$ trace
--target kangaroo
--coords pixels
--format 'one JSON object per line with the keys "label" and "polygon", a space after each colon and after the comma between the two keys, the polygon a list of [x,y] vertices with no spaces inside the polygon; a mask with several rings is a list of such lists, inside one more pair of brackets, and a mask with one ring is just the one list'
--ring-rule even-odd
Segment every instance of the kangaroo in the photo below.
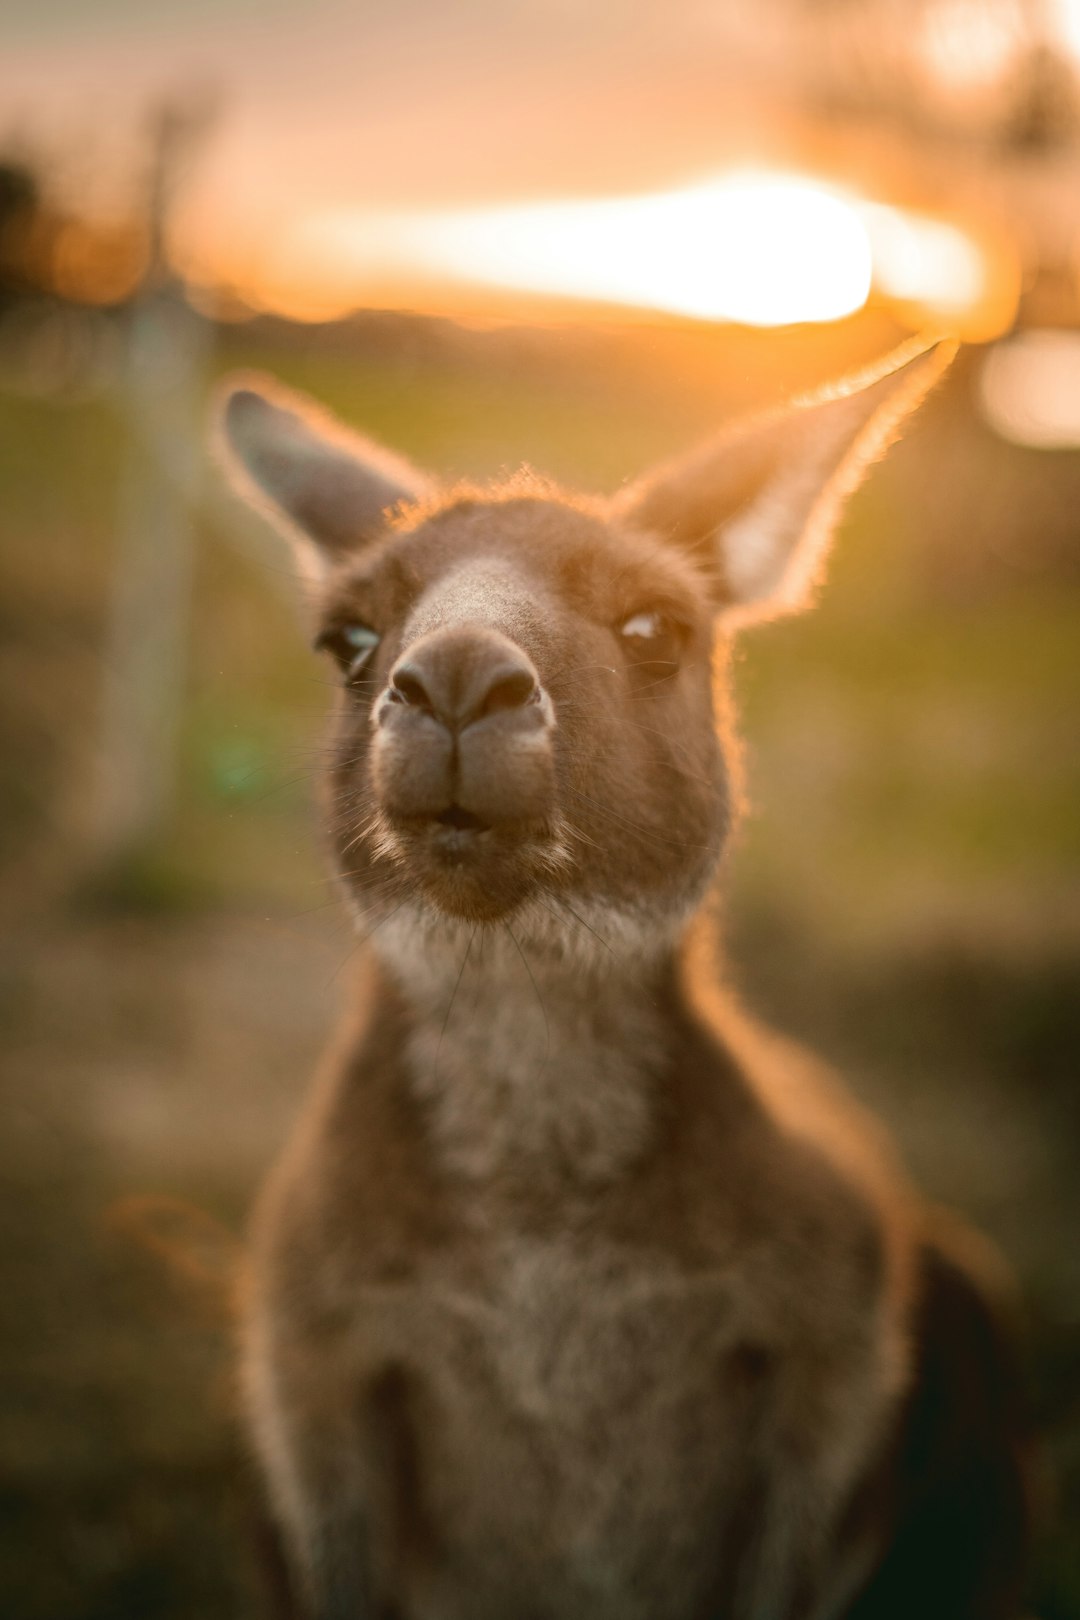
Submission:
{"label": "kangaroo", "polygon": [[723,987],[707,905],[740,795],[728,697],[728,647],[743,624],[808,602],[845,497],[951,358],[948,347],[916,344],[830,391],[744,423],[605,499],[580,498],[528,472],[494,486],[440,488],[409,465],[269,381],[239,378],[222,401],[219,440],[240,489],[291,535],[312,597],[315,644],[336,666],[340,688],[323,800],[329,858],[367,945],[347,1029],[257,1207],[243,1316],[242,1385],[247,1420],[302,1615],[319,1620],[873,1620],[892,1615],[991,1620],[1019,1612],[1028,1513],[1012,1346],[995,1279],[970,1240],[912,1192],[878,1132],[812,1057],[753,1023]]}

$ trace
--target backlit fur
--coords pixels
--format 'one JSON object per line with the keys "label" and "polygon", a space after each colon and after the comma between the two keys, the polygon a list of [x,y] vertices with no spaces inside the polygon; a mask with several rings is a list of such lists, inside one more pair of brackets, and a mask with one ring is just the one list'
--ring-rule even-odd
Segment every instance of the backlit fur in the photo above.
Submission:
{"label": "backlit fur", "polygon": [[[350,1022],[258,1207],[243,1336],[245,1409],[304,1615],[327,1620],[872,1620],[911,1612],[951,1620],[1008,1620],[1018,1600],[1026,1513],[1008,1338],[985,1286],[908,1186],[880,1135],[812,1058],[753,1025],[721,987],[707,905],[739,794],[726,684],[730,625],[766,589],[779,601],[818,564],[800,553],[829,486],[847,481],[941,363],[914,356],[923,380],[848,399],[839,439],[835,401],[786,437],[774,422],[738,467],[728,440],[609,503],[578,499],[537,481],[431,495],[401,462],[377,467],[378,517],[363,497],[363,453],[343,471],[337,435],[321,467],[303,405],[280,393],[226,408],[230,452],[285,522],[331,511],[330,533],[307,520],[305,548],[318,559],[317,633],[362,622],[382,636],[369,665],[340,694],[324,800],[327,851],[367,944]],[[644,612],[678,628],[662,666],[629,654],[620,627]],[[275,463],[262,456],[259,423],[271,424]],[[447,718],[475,687],[471,718]],[[503,696],[500,658],[516,677]]]}

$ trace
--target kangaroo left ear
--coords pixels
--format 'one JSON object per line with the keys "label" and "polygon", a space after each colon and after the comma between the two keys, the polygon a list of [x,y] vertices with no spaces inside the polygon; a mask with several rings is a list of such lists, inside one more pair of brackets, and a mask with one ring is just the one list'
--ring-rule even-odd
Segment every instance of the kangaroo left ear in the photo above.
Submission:
{"label": "kangaroo left ear", "polygon": [[927,345],[918,340],[893,353],[880,365],[785,409],[742,424],[638,481],[615,498],[616,513],[635,526],[705,554],[717,578],[721,614],[744,621],[799,609],[807,604],[844,504],[875,457],[884,450],[905,416],[914,409],[951,362],[958,345],[946,340]]}
{"label": "kangaroo left ear", "polygon": [[218,442],[226,468],[240,492],[269,515],[292,540],[303,570],[318,579],[330,565],[362,549],[384,532],[391,510],[401,502],[421,498],[430,487],[425,477],[402,458],[338,423],[311,401],[264,377],[233,378],[222,391],[218,412]]}

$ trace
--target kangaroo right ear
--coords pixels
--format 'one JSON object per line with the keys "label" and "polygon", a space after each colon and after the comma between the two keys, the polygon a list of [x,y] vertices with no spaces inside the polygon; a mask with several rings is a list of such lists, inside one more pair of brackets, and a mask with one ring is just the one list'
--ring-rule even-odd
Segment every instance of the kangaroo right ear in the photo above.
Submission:
{"label": "kangaroo right ear", "polygon": [[704,562],[717,582],[718,607],[731,624],[798,609],[807,605],[844,503],[908,414],[950,363],[957,345],[916,339],[887,357],[880,365],[811,398],[737,426],[631,485],[616,498],[616,511],[637,526],[688,548]]}
{"label": "kangaroo right ear", "polygon": [[392,507],[425,495],[429,482],[405,460],[346,428],[310,401],[263,377],[244,378],[226,383],[218,414],[218,440],[227,470],[242,495],[269,514],[297,545],[302,565],[320,574],[333,562],[369,543],[384,529]]}

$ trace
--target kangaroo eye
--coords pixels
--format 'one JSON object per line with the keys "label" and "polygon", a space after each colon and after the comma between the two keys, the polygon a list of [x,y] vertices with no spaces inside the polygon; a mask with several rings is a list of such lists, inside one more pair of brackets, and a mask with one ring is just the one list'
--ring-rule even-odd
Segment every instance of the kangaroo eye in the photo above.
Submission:
{"label": "kangaroo eye", "polygon": [[664,616],[658,612],[644,611],[633,615],[619,627],[619,634],[625,638],[643,640],[655,640],[667,633],[670,627]]}
{"label": "kangaroo eye", "polygon": [[659,687],[678,672],[683,651],[684,636],[680,625],[659,610],[641,610],[618,625],[617,630],[631,681],[643,690]]}
{"label": "kangaroo eye", "polygon": [[316,641],[316,649],[329,652],[345,675],[347,685],[361,674],[381,641],[381,635],[371,627],[359,621],[341,626],[332,627],[323,632]]}

